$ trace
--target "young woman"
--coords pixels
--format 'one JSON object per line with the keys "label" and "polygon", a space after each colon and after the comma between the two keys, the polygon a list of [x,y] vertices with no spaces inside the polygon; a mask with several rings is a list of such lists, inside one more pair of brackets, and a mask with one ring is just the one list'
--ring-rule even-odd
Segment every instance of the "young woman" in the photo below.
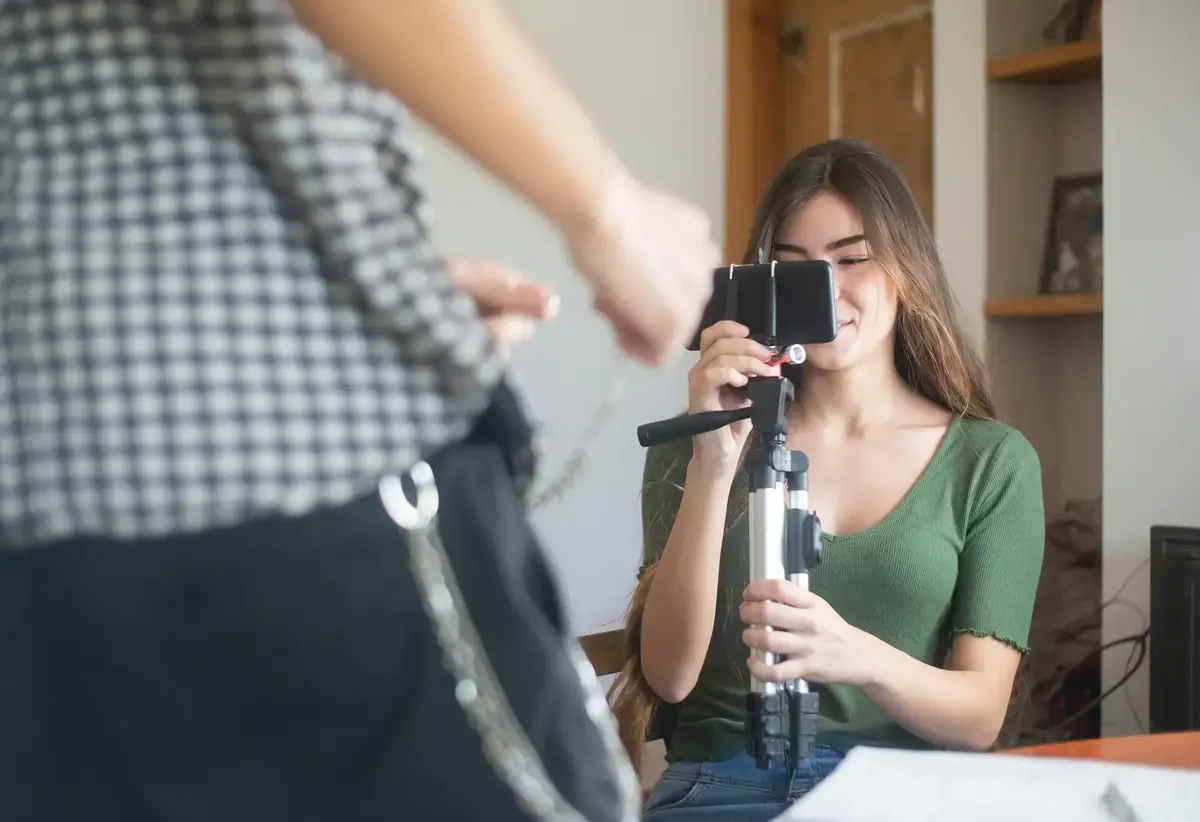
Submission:
{"label": "young woman", "polygon": [[[636,762],[652,708],[665,706],[675,719],[667,740],[669,768],[645,806],[645,820],[767,820],[812,788],[855,745],[986,750],[997,740],[1027,636],[1041,565],[1045,522],[1038,457],[1020,433],[998,423],[978,359],[955,321],[952,297],[930,233],[900,172],[877,152],[859,142],[835,139],[794,156],[771,184],[759,210],[745,259],[755,259],[760,248],[774,260],[826,259],[834,268],[839,331],[833,343],[809,347],[789,413],[788,443],[810,456],[810,506],[821,518],[825,553],[807,592],[785,581],[748,585],[745,476],[738,469],[750,432],[748,422],[651,450],[645,463],[644,564],[627,623],[630,658],[614,687],[614,707]],[[760,771],[745,751],[743,709],[751,677],[764,681],[807,680],[818,685],[821,703],[817,753],[789,780],[783,766]],[[773,373],[766,351],[733,322],[721,322],[704,331],[701,354],[688,379],[690,412],[730,407],[739,402],[727,389]],[[769,668],[750,658],[752,648],[786,655],[788,660]]]}
{"label": "young woman", "polygon": [[[624,822],[638,813],[638,787],[579,676],[555,578],[527,518],[525,497],[536,468],[531,426],[505,370],[512,333],[550,313],[549,292],[492,263],[444,263],[430,239],[423,159],[413,121],[419,117],[549,220],[626,354],[652,365],[679,355],[708,298],[718,254],[702,210],[637,181],[497,0],[220,0],[148,3],[125,0],[0,1],[0,716],[0,816],[6,822],[74,819],[253,822],[413,820],[528,822],[531,809],[572,807],[591,822]],[[413,529],[394,491],[403,475],[436,523]]]}

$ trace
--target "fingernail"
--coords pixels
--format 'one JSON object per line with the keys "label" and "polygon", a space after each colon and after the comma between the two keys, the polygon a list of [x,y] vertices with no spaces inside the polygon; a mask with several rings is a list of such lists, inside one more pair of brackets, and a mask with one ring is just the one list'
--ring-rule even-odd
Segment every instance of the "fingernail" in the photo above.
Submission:
{"label": "fingernail", "polygon": [[536,321],[525,317],[515,317],[510,326],[510,338],[516,341],[522,341],[533,335],[536,328]]}
{"label": "fingernail", "polygon": [[526,317],[510,315],[499,319],[492,324],[492,331],[493,337],[500,348],[506,350],[525,341],[532,335],[536,327],[536,322]]}
{"label": "fingernail", "polygon": [[556,318],[561,308],[561,298],[556,294],[551,294],[548,298],[546,304],[545,312],[547,320],[552,320]]}

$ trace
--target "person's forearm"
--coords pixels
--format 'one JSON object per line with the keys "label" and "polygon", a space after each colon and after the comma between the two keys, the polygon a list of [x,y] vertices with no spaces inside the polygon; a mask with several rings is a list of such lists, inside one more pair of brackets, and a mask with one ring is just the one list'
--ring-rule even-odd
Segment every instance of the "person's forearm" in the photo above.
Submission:
{"label": "person's forearm", "polygon": [[657,568],[645,605],[641,636],[641,662],[646,681],[659,697],[671,703],[682,701],[695,687],[711,640],[715,614],[721,551],[732,474],[724,470],[706,470],[694,461],[689,465],[684,491],[672,530]]}
{"label": "person's forearm", "polygon": [[343,57],[361,76],[392,94],[501,181],[513,188],[565,232],[595,219],[611,189],[625,179],[623,167],[566,88],[513,23],[498,0],[438,0],[434,2],[407,2],[403,0],[290,0],[298,18],[332,51]]}
{"label": "person's forearm", "polygon": [[860,687],[865,696],[904,728],[932,744],[960,750],[988,750],[996,741],[1005,717],[1005,710],[996,711],[994,705],[1007,705],[1006,695],[996,695],[994,681],[981,673],[947,670],[925,664],[871,635],[864,634],[865,653],[869,659],[870,678]]}

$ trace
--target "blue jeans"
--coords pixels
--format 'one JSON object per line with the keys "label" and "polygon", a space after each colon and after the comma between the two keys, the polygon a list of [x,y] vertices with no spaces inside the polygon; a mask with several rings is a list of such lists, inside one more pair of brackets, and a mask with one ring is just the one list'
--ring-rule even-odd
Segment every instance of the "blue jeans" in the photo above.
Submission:
{"label": "blue jeans", "polygon": [[784,762],[775,763],[770,769],[759,770],[752,758],[744,753],[724,762],[677,762],[670,765],[644,805],[642,819],[647,822],[766,822],[778,816],[831,773],[844,756],[832,748],[819,746],[811,758],[804,761],[789,781]]}

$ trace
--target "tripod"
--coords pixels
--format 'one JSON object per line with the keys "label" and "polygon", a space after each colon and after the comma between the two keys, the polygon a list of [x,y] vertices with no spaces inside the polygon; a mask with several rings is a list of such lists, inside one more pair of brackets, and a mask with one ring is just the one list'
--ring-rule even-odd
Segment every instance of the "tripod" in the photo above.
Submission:
{"label": "tripod", "polygon": [[[745,389],[750,404],[742,409],[685,414],[638,427],[639,442],[646,447],[711,431],[750,418],[753,432],[744,467],[748,474],[750,550],[749,575],[751,582],[763,579],[786,579],[807,589],[810,571],[819,564],[821,552],[821,528],[817,516],[808,510],[808,458],[803,452],[789,450],[786,444],[787,410],[795,395],[792,381],[782,377],[752,378]],[[746,705],[747,752],[754,757],[759,768],[769,768],[772,761],[786,757],[789,776],[813,751],[818,721],[819,697],[803,679],[781,684],[753,681]],[[777,654],[754,651],[753,655],[768,665],[782,661]],[[803,361],[803,350],[796,346],[787,352],[791,362]]]}

